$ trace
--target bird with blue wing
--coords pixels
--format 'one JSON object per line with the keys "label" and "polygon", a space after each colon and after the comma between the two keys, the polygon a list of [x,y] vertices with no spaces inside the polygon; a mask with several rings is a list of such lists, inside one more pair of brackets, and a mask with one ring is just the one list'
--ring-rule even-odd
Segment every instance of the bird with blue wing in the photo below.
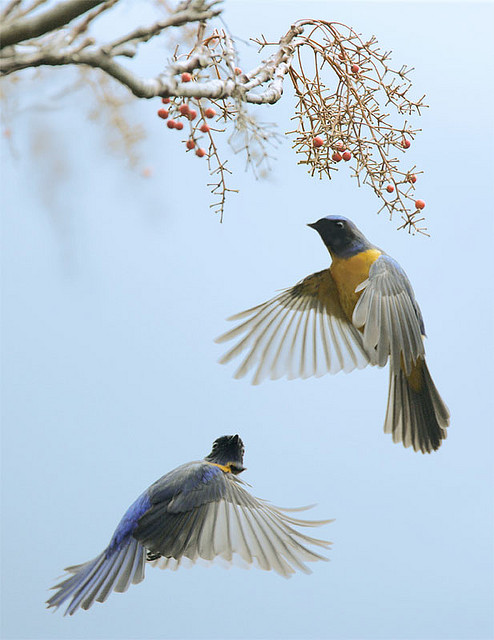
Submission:
{"label": "bird with blue wing", "polygon": [[331,543],[311,537],[301,532],[297,528],[321,526],[332,520],[311,521],[296,518],[291,513],[305,509],[281,509],[251,495],[238,475],[246,469],[243,465],[244,447],[239,435],[219,437],[213,444],[211,453],[202,460],[187,463],[168,473],[154,483],[129,507],[117,527],[107,548],[93,560],[65,569],[70,575],[52,589],[57,590],[47,602],[48,607],[66,606],[65,614],[73,615],[79,608],[89,609],[95,601],[104,602],[112,591],[123,592],[144,579],[146,562],[164,569],[176,569],[182,564],[192,564],[200,560],[208,563],[218,559],[229,564],[237,559],[245,565],[255,564],[263,570],[272,570],[285,577],[290,577],[296,570],[311,573],[305,563],[328,559],[309,547],[328,548]]}
{"label": "bird with blue wing", "polygon": [[332,257],[330,268],[313,274],[266,302],[228,318],[239,324],[216,339],[217,343],[236,339],[235,345],[219,360],[223,364],[244,355],[234,377],[241,378],[253,369],[253,383],[257,384],[266,378],[302,378],[362,368],[369,364],[384,367],[389,361],[390,381],[384,432],[392,434],[393,441],[427,454],[438,449],[446,436],[450,417],[448,409],[437,391],[426,364],[424,343],[425,331],[423,318],[407,275],[396,261],[366,239],[353,222],[341,216],[330,215],[308,225],[317,231]]}

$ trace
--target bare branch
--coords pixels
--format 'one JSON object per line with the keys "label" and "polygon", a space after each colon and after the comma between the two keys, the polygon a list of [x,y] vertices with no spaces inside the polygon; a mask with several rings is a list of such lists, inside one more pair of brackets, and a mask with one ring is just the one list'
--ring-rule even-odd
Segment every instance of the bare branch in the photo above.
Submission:
{"label": "bare branch", "polygon": [[0,42],[2,48],[16,44],[25,40],[35,38],[66,25],[75,18],[83,14],[98,5],[104,2],[104,0],[66,0],[55,5],[46,11],[36,16],[23,18],[9,22],[0,27]]}
{"label": "bare branch", "polygon": [[[330,176],[349,161],[352,174],[359,185],[367,183],[381,200],[381,210],[387,210],[390,215],[399,214],[403,222],[402,227],[412,232],[425,232],[418,217],[425,203],[415,198],[414,193],[417,172],[414,167],[404,170],[400,168],[396,153],[405,153],[418,131],[402,120],[403,115],[419,114],[424,105],[422,99],[413,102],[407,95],[411,87],[406,66],[394,71],[388,64],[389,54],[380,52],[375,36],[365,41],[352,29],[340,23],[317,20],[302,20],[298,24],[305,27],[307,33],[298,39],[296,56],[289,72],[299,104],[293,119],[298,120],[298,128],[290,133],[295,134],[294,149],[303,157],[298,163],[307,165],[310,175]],[[335,88],[328,88],[326,78],[333,80]],[[313,55],[301,55],[302,48]],[[268,43],[257,41],[262,47]],[[398,118],[392,116],[393,109]]]}
{"label": "bare branch", "polygon": [[30,5],[22,4],[23,0],[21,0],[19,7],[18,17],[22,17],[29,14],[35,10],[40,6],[46,3],[50,0],[32,0]]}
{"label": "bare branch", "polygon": [[109,9],[120,0],[105,0],[105,2],[97,7],[92,11],[88,12],[81,21],[79,21],[71,31],[68,41],[68,44],[71,44],[84,33],[89,29],[89,27],[93,20],[101,14]]}
{"label": "bare branch", "polygon": [[2,20],[3,19],[5,19],[21,2],[21,0],[10,0],[10,1],[5,7],[1,13]]}
{"label": "bare branch", "polygon": [[129,42],[146,42],[169,27],[178,27],[185,24],[204,20],[205,21],[209,20],[221,13],[221,8],[212,9],[222,0],[215,0],[209,4],[201,0],[196,0],[188,3],[185,3],[177,8],[177,10],[166,19],[155,23],[151,26],[138,28],[126,35],[121,37],[104,47],[105,52],[109,53],[123,44]]}
{"label": "bare branch", "polygon": [[[185,147],[201,158],[206,156],[213,181],[209,186],[218,199],[213,206],[221,220],[227,193],[235,191],[226,185],[230,172],[215,139],[233,124],[233,133],[226,138],[233,150],[244,152],[250,166],[268,157],[264,145],[274,140],[268,125],[258,124],[245,108],[247,104],[273,104],[281,100],[286,76],[291,81],[298,102],[293,119],[298,122],[294,132],[294,148],[311,175],[331,177],[335,171],[346,165],[359,186],[366,183],[381,200],[381,209],[400,216],[405,229],[415,232],[424,232],[419,215],[425,204],[421,199],[415,200],[414,191],[418,172],[414,166],[401,170],[397,155],[406,152],[418,131],[402,118],[413,114],[420,115],[423,99],[413,101],[409,96],[411,86],[406,65],[395,71],[388,65],[389,53],[381,51],[374,36],[365,41],[357,32],[342,23],[308,19],[297,21],[279,41],[270,43],[263,37],[254,41],[261,47],[274,46],[274,53],[249,72],[243,72],[239,65],[234,39],[225,30],[212,27],[210,22],[221,13],[220,0],[184,0],[173,10],[165,3],[169,14],[163,19],[100,42],[91,36],[90,28],[97,16],[117,4],[120,0],[60,0],[49,9],[33,18],[31,11],[40,7],[46,0],[33,0],[23,12],[21,1],[11,0],[4,11],[7,20],[0,33],[5,34],[0,56],[0,76],[7,76],[23,69],[45,66],[78,66],[98,69],[124,86],[136,97],[147,99],[159,96],[168,107],[158,110],[158,116],[167,121],[168,128],[181,130],[187,125],[190,134]],[[191,43],[190,51],[184,54],[178,45],[173,56],[155,77],[140,77],[123,58],[135,58],[140,46],[173,27],[193,26],[195,30],[180,30],[182,44],[185,32]],[[220,111],[217,120],[223,129],[214,129],[206,120],[217,116],[217,110],[203,103],[207,99]],[[203,138],[202,134],[208,134],[207,150],[198,146]],[[78,20],[68,27],[67,23],[78,16]]]}
{"label": "bare branch", "polygon": [[[177,80],[177,76],[185,72],[192,72],[211,65],[211,56],[208,48],[198,47],[192,55],[184,60],[172,63],[156,78],[140,78],[115,60],[114,55],[127,55],[131,58],[135,52],[134,48],[123,38],[101,47],[94,47],[89,39],[85,43],[67,47],[53,46],[37,49],[18,47],[1,56],[1,75],[7,75],[22,69],[43,66],[87,65],[95,68],[99,68],[129,88],[134,95],[140,98],[179,96],[200,98],[219,99],[241,95],[246,102],[254,104],[275,103],[281,98],[283,78],[288,71],[293,53],[293,48],[287,45],[301,30],[292,28],[284,38],[279,50],[274,54],[260,67],[245,76],[245,83],[230,78],[209,80],[201,83],[185,83]],[[201,21],[213,17],[220,11],[213,9],[196,14],[188,10],[179,13],[160,23],[162,29],[194,21]],[[264,92],[256,93],[250,89],[272,80]],[[150,32],[155,30],[155,24],[147,30],[141,29],[141,36],[147,39]]]}

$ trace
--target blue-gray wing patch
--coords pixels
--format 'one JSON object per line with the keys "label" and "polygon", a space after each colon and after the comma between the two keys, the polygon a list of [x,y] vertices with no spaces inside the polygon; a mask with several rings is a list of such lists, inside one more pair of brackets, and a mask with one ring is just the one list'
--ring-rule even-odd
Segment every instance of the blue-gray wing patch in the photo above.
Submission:
{"label": "blue-gray wing patch", "polygon": [[295,519],[288,513],[250,495],[243,487],[242,481],[235,476],[207,463],[203,463],[203,468],[196,473],[197,480],[205,473],[210,474],[209,481],[195,483],[193,488],[182,497],[178,496],[170,502],[156,503],[141,519],[134,533],[137,540],[150,551],[150,557],[162,556],[152,562],[162,568],[175,568],[185,559],[193,563],[199,560],[212,561],[218,557],[231,564],[237,556],[248,564],[255,563],[264,570],[272,569],[287,578],[297,569],[306,572],[310,572],[304,563],[326,558],[308,548],[308,544],[327,548],[330,543],[310,537],[296,530],[295,526],[304,527],[317,526],[323,523]]}

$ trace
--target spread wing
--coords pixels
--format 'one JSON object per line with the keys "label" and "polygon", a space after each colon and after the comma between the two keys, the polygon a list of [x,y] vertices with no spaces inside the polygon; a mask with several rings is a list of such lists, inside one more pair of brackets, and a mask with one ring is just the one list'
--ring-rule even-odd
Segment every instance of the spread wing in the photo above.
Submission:
{"label": "spread wing", "polygon": [[320,376],[327,372],[335,373],[341,370],[348,372],[356,368],[363,368],[369,361],[364,349],[359,332],[346,317],[340,304],[337,289],[329,269],[311,275],[267,302],[233,316],[228,320],[243,321],[215,341],[224,342],[241,337],[234,346],[219,360],[225,364],[240,354],[245,355],[235,374],[236,378],[244,377],[254,366],[253,384],[257,384],[267,377],[277,379],[285,375],[290,379],[299,377]]}
{"label": "spread wing", "polygon": [[362,329],[363,343],[373,365],[384,366],[390,356],[392,369],[398,372],[403,365],[406,375],[410,374],[412,366],[419,356],[424,356],[423,337],[425,333],[424,323],[410,283],[405,273],[395,260],[382,254],[371,266],[368,278],[357,287],[356,291],[362,291],[353,313],[353,323],[358,329]]}
{"label": "spread wing", "polygon": [[264,571],[272,569],[288,578],[296,569],[309,573],[304,562],[327,559],[310,549],[308,545],[328,547],[330,543],[307,536],[295,528],[317,526],[329,521],[307,521],[294,518],[290,513],[251,496],[240,479],[214,465],[203,463],[195,472],[197,482],[186,492],[169,501],[160,501],[157,493],[152,507],[140,520],[133,535],[149,552],[149,558],[163,568],[174,568],[184,559],[194,563],[199,559],[210,561],[219,558],[231,563],[236,555],[249,565],[255,561]]}

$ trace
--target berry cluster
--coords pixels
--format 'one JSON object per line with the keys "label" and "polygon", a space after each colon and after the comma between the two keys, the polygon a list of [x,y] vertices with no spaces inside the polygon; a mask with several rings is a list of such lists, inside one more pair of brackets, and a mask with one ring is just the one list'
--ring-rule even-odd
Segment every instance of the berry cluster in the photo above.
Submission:
{"label": "berry cluster", "polygon": [[[333,163],[338,163],[342,160],[346,162],[352,159],[352,154],[346,147],[342,141],[338,141],[330,146],[333,152],[330,157]],[[315,136],[312,141],[314,149],[319,149],[323,147],[328,146],[328,142],[324,140],[321,136]],[[404,181],[414,185],[417,179],[416,175],[412,173],[408,173]],[[404,137],[401,142],[402,149],[409,149],[411,146],[411,141]],[[421,210],[425,208],[425,202],[419,198],[415,203],[416,210]],[[392,194],[395,190],[395,186],[390,183],[385,186],[386,193]],[[358,69],[358,65],[352,65],[352,71],[354,66]]]}
{"label": "berry cluster", "polygon": [[[211,127],[205,120],[214,118],[217,114],[216,110],[212,107],[203,108],[199,100],[195,99],[188,102],[182,102],[178,99],[162,98],[162,103],[167,107],[160,108],[156,114],[166,122],[168,129],[175,129],[180,131],[184,129],[184,119],[189,126],[189,135],[185,143],[187,151],[195,149],[195,155],[201,158],[208,155],[205,148],[198,146],[199,132],[210,136]],[[182,82],[189,82],[192,78],[189,73],[182,73]]]}
{"label": "berry cluster", "polygon": [[289,134],[294,135],[293,147],[300,156],[299,164],[307,164],[309,174],[330,177],[341,162],[347,163],[351,174],[360,185],[368,184],[381,201],[381,210],[400,215],[402,223],[399,227],[414,232],[426,233],[419,213],[425,206],[424,200],[416,200],[414,193],[418,172],[414,166],[402,170],[399,155],[410,149],[418,129],[414,129],[402,116],[420,115],[424,99],[414,100],[409,97],[411,86],[406,65],[396,70],[388,66],[389,52],[382,51],[374,37],[364,40],[352,29],[342,24],[316,20],[302,20],[296,24],[306,28],[306,35],[300,34],[297,47],[311,49],[313,55],[302,56],[297,52],[288,73],[295,90],[297,105],[294,119],[299,123]]}
{"label": "berry cluster", "polygon": [[[271,131],[271,126],[260,122],[248,112],[242,91],[234,95],[215,98],[201,98],[193,91],[197,85],[199,95],[209,95],[209,91],[204,92],[203,88],[210,82],[222,84],[228,82],[241,86],[248,80],[238,64],[237,55],[230,36],[223,30],[214,29],[208,36],[205,23],[198,24],[196,43],[188,54],[181,54],[177,46],[173,58],[175,68],[173,72],[177,77],[176,96],[163,95],[163,108],[158,111],[158,116],[165,120],[169,129],[184,130],[185,137],[181,139],[187,152],[192,151],[199,158],[205,157],[211,180],[207,185],[215,198],[210,207],[222,220],[228,194],[238,192],[229,186],[229,177],[232,173],[228,165],[229,160],[222,157],[222,145],[226,144],[236,153],[240,152],[245,154],[248,166],[255,171],[261,164],[265,164],[269,157],[265,147],[274,143],[277,135]],[[182,71],[185,65],[188,71]],[[208,64],[202,63],[207,58]],[[228,130],[229,136],[223,135]]]}

